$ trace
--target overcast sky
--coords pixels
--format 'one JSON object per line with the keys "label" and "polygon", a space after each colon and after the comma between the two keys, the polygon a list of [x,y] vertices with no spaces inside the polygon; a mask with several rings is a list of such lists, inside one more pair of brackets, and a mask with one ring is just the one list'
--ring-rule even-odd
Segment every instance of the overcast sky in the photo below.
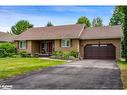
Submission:
{"label": "overcast sky", "polygon": [[0,6],[0,31],[7,32],[5,31],[10,31],[10,27],[16,23],[17,21],[22,20],[27,20],[31,23],[36,27],[44,26],[46,25],[48,21],[50,21],[55,25],[62,25],[71,24],[75,24],[78,18],[82,16],[84,16],[88,17],[91,22],[94,17],[101,17],[103,20],[104,25],[108,25],[109,21],[110,17],[111,18],[114,8],[114,6]]}

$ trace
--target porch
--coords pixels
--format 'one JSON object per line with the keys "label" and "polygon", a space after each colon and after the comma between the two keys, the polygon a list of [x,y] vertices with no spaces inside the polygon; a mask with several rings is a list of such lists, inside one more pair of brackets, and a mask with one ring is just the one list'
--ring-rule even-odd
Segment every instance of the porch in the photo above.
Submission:
{"label": "porch", "polygon": [[54,50],[55,45],[55,41],[53,40],[38,40],[36,41],[31,41],[31,53],[35,56],[43,57],[47,57],[51,56]]}

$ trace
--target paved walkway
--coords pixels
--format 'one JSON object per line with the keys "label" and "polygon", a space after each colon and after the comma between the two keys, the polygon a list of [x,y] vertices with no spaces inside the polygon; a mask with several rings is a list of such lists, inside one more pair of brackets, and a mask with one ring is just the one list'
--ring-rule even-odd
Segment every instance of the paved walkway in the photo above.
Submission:
{"label": "paved walkway", "polygon": [[114,60],[82,60],[82,61],[78,61],[67,64],[61,65],[55,67],[51,67],[43,70],[20,77],[7,80],[7,84],[13,86],[13,89],[122,89],[122,83],[120,77],[120,72]]}

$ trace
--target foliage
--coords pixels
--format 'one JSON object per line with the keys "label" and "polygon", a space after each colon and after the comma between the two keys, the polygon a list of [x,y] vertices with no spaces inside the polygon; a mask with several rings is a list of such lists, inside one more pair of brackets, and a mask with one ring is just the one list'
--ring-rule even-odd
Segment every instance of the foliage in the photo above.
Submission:
{"label": "foliage", "polygon": [[78,19],[76,24],[86,24],[87,27],[90,27],[91,25],[91,24],[88,18],[84,16],[83,16]]}
{"label": "foliage", "polygon": [[13,56],[16,52],[16,48],[14,44],[10,43],[1,43],[0,46],[0,57],[9,57]]}
{"label": "foliage", "polygon": [[117,62],[119,67],[121,71],[121,77],[124,89],[127,89],[127,62],[123,61],[119,61]]}
{"label": "foliage", "polygon": [[99,17],[97,17],[93,19],[92,24],[93,27],[103,26],[103,20]]}
{"label": "foliage", "polygon": [[21,20],[19,21],[13,26],[11,28],[12,33],[18,35],[20,34],[29,28],[32,28],[34,26],[31,24],[26,20]]}
{"label": "foliage", "polygon": [[123,21],[124,15],[120,8],[120,6],[116,6],[112,16],[110,20],[109,25],[112,25],[110,26],[115,25],[122,25]]}
{"label": "foliage", "polygon": [[54,66],[62,64],[66,63],[64,62],[66,61],[54,60],[41,59],[37,58],[0,58],[0,70],[1,70],[0,74],[0,78],[6,78],[22,74],[24,74],[31,71],[45,68]]}
{"label": "foliage", "polygon": [[19,52],[19,55],[22,57],[31,57],[31,56],[27,51],[23,50]]}
{"label": "foliage", "polygon": [[61,51],[54,51],[53,54],[55,56],[58,58],[62,58],[62,57],[64,53]]}
{"label": "foliage", "polygon": [[123,37],[121,42],[122,46],[121,44],[122,47],[122,50],[121,55],[122,53],[122,58],[125,58],[127,63],[127,6],[123,6],[119,8],[122,10],[122,11],[124,15],[123,24],[122,25],[123,33]]}
{"label": "foliage", "polygon": [[7,51],[6,53],[5,49],[0,49],[0,58],[8,56],[7,55]]}
{"label": "foliage", "polygon": [[68,59],[66,60],[71,59],[69,60],[73,59],[78,58],[78,54],[79,54],[77,51],[73,50],[72,51],[66,52],[61,51],[57,51],[53,52],[53,56],[51,56],[51,58],[62,59],[66,59],[64,60]]}
{"label": "foliage", "polygon": [[50,22],[48,22],[46,26],[48,27],[53,26],[55,26]]}
{"label": "foliage", "polygon": [[77,58],[78,58],[79,52],[78,52],[74,50],[73,50],[69,52],[69,55],[74,57]]}

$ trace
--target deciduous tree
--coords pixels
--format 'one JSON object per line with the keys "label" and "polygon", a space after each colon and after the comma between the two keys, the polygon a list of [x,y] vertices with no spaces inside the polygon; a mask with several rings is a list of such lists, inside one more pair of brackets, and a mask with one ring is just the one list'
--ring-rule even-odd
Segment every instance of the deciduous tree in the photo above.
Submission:
{"label": "deciduous tree", "polygon": [[15,25],[11,27],[11,32],[16,35],[19,35],[20,34],[29,28],[32,28],[34,26],[31,24],[26,20],[21,20],[19,21],[15,24]]}
{"label": "deciduous tree", "polygon": [[77,24],[86,24],[87,27],[90,27],[91,25],[91,24],[88,18],[84,16],[80,17],[77,21]]}

